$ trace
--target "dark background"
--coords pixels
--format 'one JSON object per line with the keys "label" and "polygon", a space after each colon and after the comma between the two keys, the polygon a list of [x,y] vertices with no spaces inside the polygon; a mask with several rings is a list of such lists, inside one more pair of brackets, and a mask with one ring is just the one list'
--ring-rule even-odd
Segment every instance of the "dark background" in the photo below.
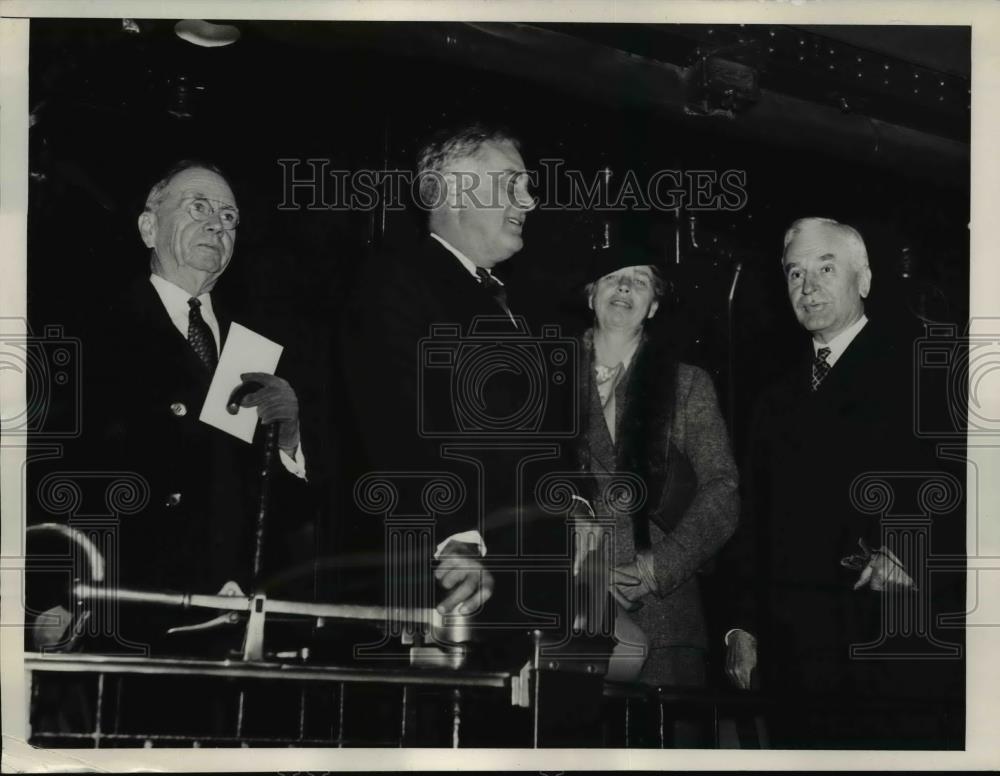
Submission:
{"label": "dark background", "polygon": [[[29,226],[29,312],[36,329],[49,322],[84,328],[91,311],[148,269],[135,224],[149,186],[179,157],[204,158],[218,163],[232,180],[242,214],[235,257],[217,293],[251,300],[271,313],[296,313],[317,360],[324,360],[340,306],[363,256],[384,244],[411,240],[423,229],[420,212],[282,210],[284,171],[277,159],[329,159],[329,169],[411,169],[419,140],[439,125],[469,117],[501,121],[522,138],[528,167],[556,157],[589,180],[606,166],[615,181],[632,169],[643,182],[656,170],[746,170],[748,200],[740,212],[653,212],[638,218],[674,279],[674,331],[684,340],[686,358],[712,370],[737,429],[759,385],[779,369],[798,332],[787,304],[778,265],[783,230],[797,217],[820,214],[857,225],[868,243],[875,277],[869,313],[905,325],[924,318],[961,322],[967,318],[968,238],[969,29],[965,28],[814,28],[675,25],[502,25],[286,22],[236,22],[242,38],[231,46],[201,49],[174,36],[173,21],[136,21],[139,32],[126,32],[121,20],[32,20],[30,49],[31,167]],[[608,213],[541,210],[528,217],[525,249],[504,267],[553,307],[601,235]],[[758,102],[728,117],[693,115],[698,96],[677,77],[712,54],[754,67],[763,91]],[[731,322],[725,304],[737,262],[743,264]],[[563,305],[567,326],[584,322]]]}
{"label": "dark background", "polygon": [[[467,117],[501,121],[523,140],[527,167],[557,157],[589,178],[607,166],[617,177],[633,169],[641,181],[657,170],[746,170],[748,201],[740,212],[654,212],[639,218],[673,283],[671,316],[658,316],[681,341],[685,359],[712,371],[742,458],[742,429],[756,394],[805,344],[788,306],[779,265],[783,230],[796,218],[818,214],[854,224],[867,241],[875,280],[868,314],[908,332],[928,321],[963,323],[968,317],[969,127],[970,28],[801,28],[769,26],[263,22],[237,21],[241,40],[222,48],[199,48],[174,36],[174,21],[137,20],[131,33],[120,19],[32,21],[30,56],[30,188],[27,307],[34,331],[55,323],[86,342],[87,320],[149,268],[135,225],[149,187],[175,159],[193,157],[215,161],[228,174],[239,201],[241,219],[235,257],[216,293],[252,301],[266,314],[286,316],[299,338],[294,344],[316,367],[296,388],[321,433],[331,507],[317,518],[334,526],[342,445],[330,397],[337,394],[331,352],[342,302],[364,257],[385,244],[409,242],[423,229],[420,212],[278,210],[284,197],[281,158],[328,159],[330,169],[412,169],[419,141],[432,129]],[[503,267],[573,332],[586,323],[565,292],[613,218],[606,213],[538,210],[528,217],[524,250]],[[698,68],[713,57],[754,69],[760,92],[738,105],[707,93]],[[730,315],[726,304],[737,264],[742,267]]]}

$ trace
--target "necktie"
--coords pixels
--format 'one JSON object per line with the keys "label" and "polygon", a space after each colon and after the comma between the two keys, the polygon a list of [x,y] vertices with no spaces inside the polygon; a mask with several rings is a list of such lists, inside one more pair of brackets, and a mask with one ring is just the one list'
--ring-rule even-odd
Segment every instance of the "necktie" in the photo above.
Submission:
{"label": "necktie", "polygon": [[500,307],[513,323],[514,321],[513,315],[507,304],[506,292],[504,288],[491,274],[481,267],[477,267],[476,274],[479,279],[482,286],[497,302]]}
{"label": "necktie", "polygon": [[188,340],[195,352],[208,369],[213,372],[217,364],[218,358],[214,337],[210,328],[203,318],[200,310],[201,304],[197,298],[191,298],[188,302],[190,308],[189,317]]}
{"label": "necktie", "polygon": [[828,374],[831,369],[831,365],[826,360],[831,352],[830,348],[825,347],[817,349],[812,366],[812,372],[811,389],[815,392]]}

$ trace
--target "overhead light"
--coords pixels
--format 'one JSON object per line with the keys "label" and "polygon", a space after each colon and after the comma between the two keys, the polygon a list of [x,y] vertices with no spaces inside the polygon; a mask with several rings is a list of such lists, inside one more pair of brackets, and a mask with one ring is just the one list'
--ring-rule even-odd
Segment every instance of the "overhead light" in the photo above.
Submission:
{"label": "overhead light", "polygon": [[184,19],[178,22],[174,29],[176,35],[187,42],[204,47],[214,47],[230,45],[240,39],[240,31],[236,26],[224,24],[216,24],[203,20]]}

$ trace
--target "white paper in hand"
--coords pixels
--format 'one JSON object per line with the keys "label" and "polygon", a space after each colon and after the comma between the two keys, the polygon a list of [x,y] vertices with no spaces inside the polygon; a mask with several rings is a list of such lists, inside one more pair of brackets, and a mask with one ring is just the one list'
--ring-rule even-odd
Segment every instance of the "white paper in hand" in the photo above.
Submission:
{"label": "white paper in hand", "polygon": [[237,323],[232,322],[199,418],[203,422],[229,433],[249,443],[252,439],[258,419],[257,409],[253,407],[241,407],[237,415],[231,415],[227,409],[227,402],[233,390],[242,382],[240,376],[247,372],[261,372],[273,374],[283,350],[282,346]]}

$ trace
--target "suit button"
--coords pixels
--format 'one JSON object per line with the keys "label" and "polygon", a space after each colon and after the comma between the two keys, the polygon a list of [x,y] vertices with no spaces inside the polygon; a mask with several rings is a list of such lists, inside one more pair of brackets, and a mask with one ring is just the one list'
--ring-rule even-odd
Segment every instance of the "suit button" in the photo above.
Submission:
{"label": "suit button", "polygon": [[182,499],[182,493],[172,493],[168,495],[164,506],[170,507],[178,505]]}
{"label": "suit button", "polygon": [[185,416],[187,413],[187,409],[186,405],[180,402],[176,402],[171,404],[170,408],[172,413],[176,416],[181,417]]}

